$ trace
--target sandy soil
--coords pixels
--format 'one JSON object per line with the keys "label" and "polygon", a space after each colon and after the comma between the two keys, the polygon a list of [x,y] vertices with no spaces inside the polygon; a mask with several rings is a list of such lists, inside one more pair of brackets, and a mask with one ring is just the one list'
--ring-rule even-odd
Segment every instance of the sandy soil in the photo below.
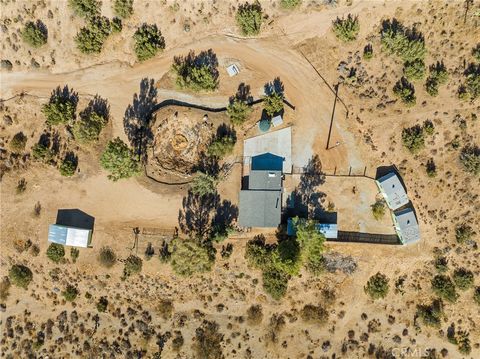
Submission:
{"label": "sandy soil", "polygon": [[[454,233],[455,225],[465,222],[480,234],[480,183],[477,177],[467,175],[458,164],[458,150],[450,145],[456,135],[462,144],[479,143],[480,127],[470,114],[480,114],[479,102],[460,102],[455,95],[462,78],[463,64],[473,61],[469,53],[480,37],[478,20],[472,17],[463,25],[463,2],[367,1],[340,2],[336,7],[305,0],[298,10],[284,11],[273,0],[261,2],[269,17],[260,37],[253,39],[240,37],[234,22],[235,4],[228,2],[159,2],[135,1],[135,15],[124,24],[124,32],[108,40],[103,53],[95,57],[79,56],[72,39],[84,21],[72,16],[66,1],[38,1],[36,7],[25,1],[2,1],[2,22],[20,16],[2,35],[2,56],[15,64],[12,72],[1,71],[2,117],[11,116],[13,124],[1,124],[1,147],[8,152],[8,142],[19,130],[27,135],[27,153],[44,130],[44,118],[39,109],[55,87],[67,84],[79,93],[81,110],[96,93],[109,100],[110,120],[97,145],[90,147],[76,145],[60,130],[62,149],[73,146],[79,157],[79,173],[65,180],[55,168],[22,159],[1,179],[1,274],[5,275],[13,262],[27,264],[34,273],[34,280],[27,292],[13,286],[1,312],[2,353],[22,358],[28,339],[35,342],[39,332],[46,333],[45,345],[37,350],[53,350],[50,357],[98,357],[111,351],[128,358],[135,350],[150,358],[159,348],[157,341],[169,333],[161,358],[192,358],[195,331],[205,319],[217,322],[223,335],[222,350],[225,358],[272,358],[363,357],[394,348],[435,349],[437,357],[444,348],[449,358],[480,357],[480,308],[472,301],[473,289],[461,293],[457,304],[447,304],[440,330],[415,324],[416,305],[430,302],[434,297],[430,287],[435,253],[445,253],[451,269],[462,266],[474,271],[478,287],[480,271],[477,248],[457,245]],[[242,81],[250,85],[253,98],[262,96],[264,84],[278,76],[283,82],[287,99],[296,109],[286,111],[285,122],[293,125],[294,165],[303,166],[314,153],[320,156],[323,169],[347,172],[349,167],[373,175],[378,166],[396,164],[403,175],[420,222],[422,242],[408,247],[330,243],[327,251],[351,258],[358,268],[349,274],[338,271],[313,278],[306,272],[290,281],[286,299],[274,301],[263,292],[260,272],[247,267],[244,257],[245,242],[257,232],[235,234],[227,241],[235,246],[230,259],[218,258],[213,272],[188,279],[178,277],[155,257],[144,262],[142,274],[123,281],[121,262],[108,271],[99,267],[96,257],[101,247],[110,245],[122,260],[127,257],[134,242],[133,227],[171,229],[178,226],[178,217],[188,186],[164,186],[141,177],[112,183],[98,165],[98,156],[108,139],[117,136],[127,139],[123,125],[124,114],[145,77],[157,83],[157,103],[170,98],[215,107],[225,106]],[[425,37],[428,50],[426,64],[443,59],[452,77],[435,99],[428,96],[420,83],[416,83],[417,105],[409,110],[395,101],[391,88],[401,75],[401,62],[380,52],[379,29],[381,17],[395,17],[409,26],[417,22]],[[56,265],[45,259],[47,229],[60,208],[78,208],[95,217],[94,248],[81,250],[78,262]],[[339,224],[345,228],[375,232],[392,230],[388,220],[373,222],[369,208],[376,194],[373,182],[363,179],[328,178],[321,189],[339,212]],[[213,94],[194,94],[176,89],[165,80],[174,56],[212,48],[220,62],[220,88]],[[341,86],[339,94],[346,106],[337,103],[331,142],[339,146],[325,150],[334,97],[330,87],[338,82],[338,64],[360,54],[368,42],[374,45],[374,59],[360,62],[368,75],[360,87]],[[163,53],[141,64],[135,62],[130,38],[139,22],[158,22],[168,45]],[[30,18],[42,18],[49,29],[48,45],[34,53],[23,46],[13,34]],[[428,120],[435,122],[435,132],[419,155],[412,156],[401,145],[401,129]],[[361,28],[358,40],[348,44],[340,43],[330,31],[333,18],[350,12],[359,15]],[[372,301],[362,291],[367,279],[380,270],[390,278],[390,292],[384,300]],[[465,357],[445,338],[449,324],[469,331],[473,352]],[[241,168],[236,164],[219,187],[221,198],[237,203]],[[328,323],[308,323],[299,314],[305,304],[323,305],[329,312]],[[59,292],[68,284],[77,284],[81,296],[73,303],[66,303]],[[247,321],[247,309],[253,304],[261,304],[264,318],[257,325]],[[425,163],[435,157],[439,174],[433,179],[425,174]],[[235,61],[241,68],[240,75],[230,79],[223,67]],[[98,314],[95,306],[101,296],[109,297],[108,311]],[[41,250],[37,257],[20,245],[29,240]],[[17,182],[25,177],[27,190],[16,195]],[[176,349],[172,341],[180,332],[185,343]],[[104,0],[101,13],[111,17],[110,5]],[[362,97],[371,87],[378,95]],[[40,215],[34,215],[35,204],[41,203]],[[460,119],[466,119],[467,130],[460,129]],[[321,73],[328,85],[317,75],[312,65]],[[241,153],[241,141],[237,143],[235,154]],[[31,68],[32,56],[40,68]],[[189,33],[183,30],[187,22],[191,27]],[[48,319],[54,322],[50,335]],[[352,196],[352,185],[360,190]],[[165,301],[173,301],[172,312]],[[251,134],[246,126],[244,135]]]}

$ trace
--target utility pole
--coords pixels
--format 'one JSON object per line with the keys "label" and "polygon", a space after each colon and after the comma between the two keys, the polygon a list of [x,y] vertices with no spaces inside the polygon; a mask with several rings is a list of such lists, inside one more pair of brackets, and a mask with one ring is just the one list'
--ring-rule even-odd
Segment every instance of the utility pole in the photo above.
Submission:
{"label": "utility pole", "polygon": [[329,150],[330,139],[331,135],[334,118],[335,111],[337,99],[338,97],[338,90],[341,83],[342,82],[338,82],[334,87],[335,87],[335,96],[333,108],[332,113],[329,130],[326,148],[326,150]]}

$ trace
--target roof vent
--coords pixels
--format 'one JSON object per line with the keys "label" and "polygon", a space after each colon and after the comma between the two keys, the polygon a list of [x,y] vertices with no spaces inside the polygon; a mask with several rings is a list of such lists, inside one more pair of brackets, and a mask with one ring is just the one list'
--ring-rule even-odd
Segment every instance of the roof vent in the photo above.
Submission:
{"label": "roof vent", "polygon": [[407,224],[410,224],[410,220],[407,220]]}
{"label": "roof vent", "polygon": [[272,178],[276,177],[276,174],[273,172],[269,172],[268,175],[268,177]]}

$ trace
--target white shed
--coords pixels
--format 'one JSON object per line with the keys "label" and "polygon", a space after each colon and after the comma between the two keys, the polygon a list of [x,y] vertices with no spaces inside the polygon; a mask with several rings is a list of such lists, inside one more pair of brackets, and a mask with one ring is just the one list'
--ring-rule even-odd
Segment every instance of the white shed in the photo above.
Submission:
{"label": "white shed", "polygon": [[240,71],[237,65],[233,64],[226,68],[227,72],[228,73],[230,77],[236,76]]}

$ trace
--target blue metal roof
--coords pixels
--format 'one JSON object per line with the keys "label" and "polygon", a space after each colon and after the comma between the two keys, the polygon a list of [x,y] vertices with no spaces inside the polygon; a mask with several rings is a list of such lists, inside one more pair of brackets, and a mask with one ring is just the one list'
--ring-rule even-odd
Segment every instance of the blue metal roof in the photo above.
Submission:
{"label": "blue metal roof", "polygon": [[[337,224],[317,223],[316,222],[315,226],[319,233],[322,233],[327,239],[330,238],[337,238],[338,236],[338,231]],[[293,224],[292,218],[289,218],[287,224],[287,235],[292,236],[296,235],[296,232],[295,227]]]}
{"label": "blue metal roof", "polygon": [[68,229],[67,227],[66,227],[53,224],[49,226],[48,241],[64,245],[66,244]]}

